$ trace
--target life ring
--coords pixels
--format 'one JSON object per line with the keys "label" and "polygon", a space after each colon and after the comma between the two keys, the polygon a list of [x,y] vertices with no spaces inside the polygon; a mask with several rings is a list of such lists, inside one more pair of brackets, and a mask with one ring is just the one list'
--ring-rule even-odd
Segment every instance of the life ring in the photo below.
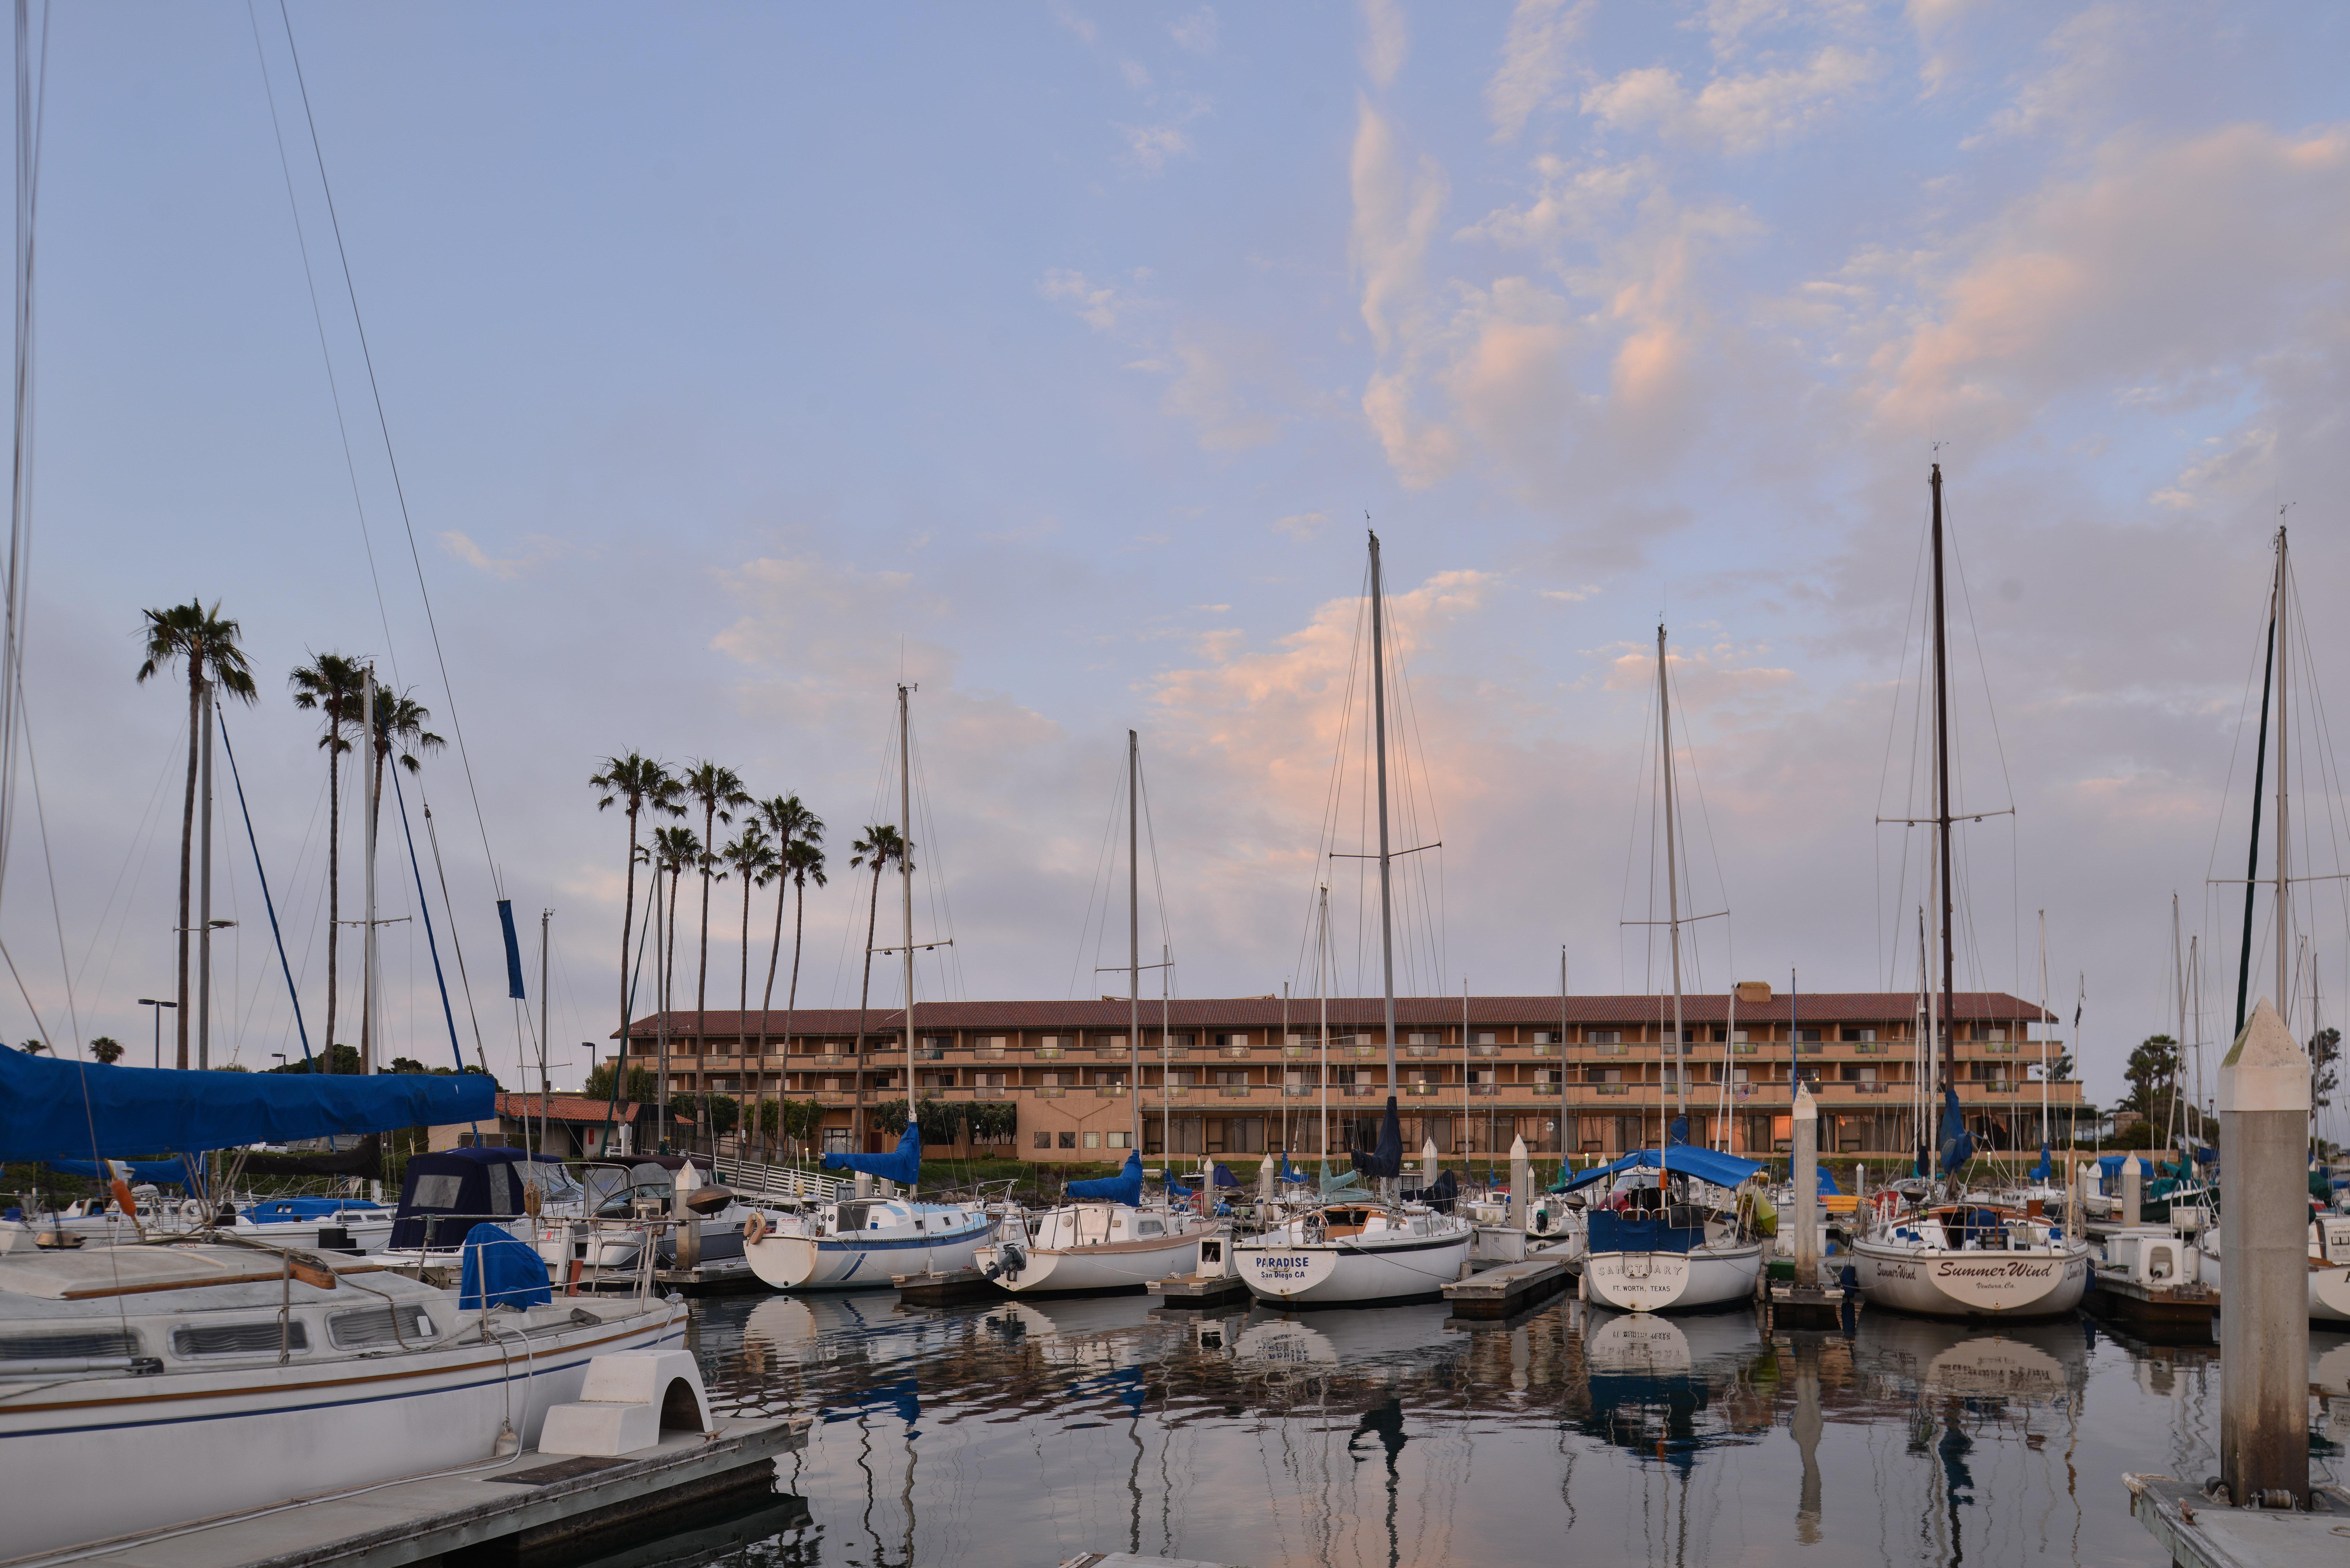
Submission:
{"label": "life ring", "polygon": [[743,1223],[743,1235],[745,1245],[755,1243],[764,1238],[768,1232],[768,1223],[764,1214],[760,1210],[753,1210]]}
{"label": "life ring", "polygon": [[202,1201],[192,1199],[183,1199],[179,1208],[179,1217],[189,1225],[200,1225],[204,1218],[204,1209]]}

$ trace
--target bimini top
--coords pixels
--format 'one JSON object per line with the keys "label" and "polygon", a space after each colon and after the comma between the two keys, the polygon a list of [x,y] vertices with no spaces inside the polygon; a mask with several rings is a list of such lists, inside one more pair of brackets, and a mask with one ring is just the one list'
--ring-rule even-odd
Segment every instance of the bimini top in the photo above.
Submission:
{"label": "bimini top", "polygon": [[1579,1175],[1552,1190],[1575,1191],[1626,1170],[1664,1168],[1670,1173],[1687,1174],[1728,1189],[1737,1187],[1764,1168],[1762,1164],[1699,1147],[1678,1146],[1661,1153],[1654,1149],[1642,1149],[1627,1155],[1613,1163]]}
{"label": "bimini top", "polygon": [[57,1060],[0,1048],[0,1160],[86,1159],[206,1150],[348,1133],[494,1120],[495,1083],[485,1075],[284,1075],[144,1068]]}
{"label": "bimini top", "polygon": [[526,1150],[511,1147],[471,1147],[413,1155],[410,1159],[389,1245],[392,1250],[455,1245],[465,1239],[476,1221],[507,1220],[525,1213],[523,1177],[515,1166],[535,1158]]}

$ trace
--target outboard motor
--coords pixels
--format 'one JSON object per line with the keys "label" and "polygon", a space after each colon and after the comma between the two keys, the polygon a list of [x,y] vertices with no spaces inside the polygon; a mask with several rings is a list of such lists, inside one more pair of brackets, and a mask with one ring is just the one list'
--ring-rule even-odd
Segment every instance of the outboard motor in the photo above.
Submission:
{"label": "outboard motor", "polygon": [[1008,1275],[1015,1279],[1024,1271],[1026,1260],[1024,1249],[1018,1241],[1005,1241],[998,1245],[995,1262],[986,1272],[985,1276],[990,1282],[1001,1275]]}

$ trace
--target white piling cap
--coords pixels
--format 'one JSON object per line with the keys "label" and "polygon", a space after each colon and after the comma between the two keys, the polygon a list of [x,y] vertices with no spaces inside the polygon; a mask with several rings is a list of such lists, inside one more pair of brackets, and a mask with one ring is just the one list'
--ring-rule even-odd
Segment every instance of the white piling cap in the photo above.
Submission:
{"label": "white piling cap", "polygon": [[2125,1176],[2141,1176],[2145,1168],[2137,1154],[2133,1153],[2128,1156],[2121,1168]]}
{"label": "white piling cap", "polygon": [[1524,1160],[1529,1154],[1522,1136],[1514,1137],[1509,1158],[1513,1161]]}
{"label": "white piling cap", "polygon": [[1795,1119],[1810,1121],[1818,1119],[1817,1103],[1811,1094],[1807,1084],[1799,1084],[1794,1105],[1793,1116]]}
{"label": "white piling cap", "polygon": [[2221,1112],[2291,1111],[2305,1115],[2310,1107],[2309,1059],[2269,1000],[2263,998],[2256,1006],[2220,1067],[2218,1104]]}

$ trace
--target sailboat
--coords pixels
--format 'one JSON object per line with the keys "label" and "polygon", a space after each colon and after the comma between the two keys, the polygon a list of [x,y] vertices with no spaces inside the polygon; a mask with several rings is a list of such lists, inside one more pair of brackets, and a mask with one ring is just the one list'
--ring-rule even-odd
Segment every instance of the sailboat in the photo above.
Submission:
{"label": "sailboat", "polygon": [[[2241,1044],[2247,1021],[2254,912],[2258,884],[2262,776],[2267,762],[2272,694],[2275,711],[2275,897],[2276,1008],[2289,1018],[2294,989],[2292,983],[2292,846],[2289,779],[2291,618],[2295,603],[2286,530],[2281,524],[2274,536],[2275,559],[2259,743],[2256,751],[2252,827],[2247,870],[2236,1010],[2236,1037]],[[2312,1321],[2350,1324],[2350,1216],[2315,1212],[2308,1221],[2309,1312]],[[2221,1226],[2210,1225],[2198,1236],[2199,1274],[2204,1283],[2217,1289],[2221,1283]]]}
{"label": "sailboat", "polygon": [[1752,1297],[1761,1271],[1762,1244],[1738,1191],[1763,1168],[1759,1163],[1688,1143],[1686,1033],[1683,1019],[1677,812],[1665,627],[1658,628],[1660,758],[1672,993],[1672,1051],[1679,1114],[1654,1150],[1641,1149],[1575,1179],[1568,1190],[1597,1189],[1587,1208],[1581,1288],[1586,1300],[1635,1312],[1705,1309]]}
{"label": "sailboat", "polygon": [[1132,1120],[1126,1167],[1114,1178],[1068,1183],[1066,1202],[1031,1217],[1015,1210],[1003,1218],[995,1241],[980,1249],[974,1262],[1002,1288],[1021,1294],[1088,1294],[1141,1291],[1152,1282],[1191,1272],[1198,1268],[1201,1240],[1218,1227],[1205,1216],[1164,1205],[1142,1206],[1141,1104],[1139,1064],[1139,735],[1128,730],[1129,906],[1129,1100]]}
{"label": "sailboat", "polygon": [[1936,846],[1941,942],[1939,1029],[1942,1105],[1938,1155],[1950,1189],[1946,1201],[1887,1218],[1854,1240],[1851,1249],[1858,1286],[1869,1303],[1934,1317],[2024,1317],[2068,1314],[2079,1305],[2090,1281],[2089,1247],[2057,1218],[2027,1205],[2017,1209],[1960,1199],[1958,1179],[1974,1151],[1953,1080],[1954,956],[1948,671],[1944,582],[1942,483],[1938,462],[1930,469],[1932,604],[1935,663]]}
{"label": "sailboat", "polygon": [[[1440,1299],[1442,1286],[1461,1277],[1475,1231],[1467,1219],[1363,1191],[1328,1193],[1321,1204],[1304,1209],[1254,1237],[1236,1241],[1232,1249],[1237,1272],[1255,1298],[1285,1305],[1374,1305]],[[1399,1115],[1384,655],[1384,608],[1379,541],[1374,532],[1369,538],[1371,661],[1377,766],[1378,860],[1388,1096],[1376,1150],[1354,1157],[1357,1171],[1392,1188],[1403,1170]]]}
{"label": "sailboat", "polygon": [[[993,1228],[984,1205],[922,1203],[911,1197],[920,1181],[921,1147],[915,1063],[914,978],[910,853],[898,857],[901,877],[905,1006],[907,1122],[895,1150],[883,1154],[827,1153],[822,1168],[854,1172],[862,1189],[871,1179],[906,1188],[907,1195],[837,1197],[775,1225],[757,1210],[743,1224],[743,1254],[754,1273],[773,1288],[786,1290],[887,1286],[898,1275],[951,1272],[969,1266]],[[910,686],[897,686],[902,820],[911,849]]]}

